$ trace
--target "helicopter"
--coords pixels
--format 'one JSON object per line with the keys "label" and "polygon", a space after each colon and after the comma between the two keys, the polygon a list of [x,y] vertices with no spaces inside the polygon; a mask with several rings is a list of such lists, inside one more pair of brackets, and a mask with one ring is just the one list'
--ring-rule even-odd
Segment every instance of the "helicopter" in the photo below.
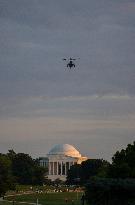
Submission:
{"label": "helicopter", "polygon": [[67,68],[71,69],[73,66],[75,69],[76,66],[74,62],[74,61],[78,59],[72,58],[70,57],[69,59],[65,58],[63,59],[64,61],[68,60],[69,62],[67,64]]}

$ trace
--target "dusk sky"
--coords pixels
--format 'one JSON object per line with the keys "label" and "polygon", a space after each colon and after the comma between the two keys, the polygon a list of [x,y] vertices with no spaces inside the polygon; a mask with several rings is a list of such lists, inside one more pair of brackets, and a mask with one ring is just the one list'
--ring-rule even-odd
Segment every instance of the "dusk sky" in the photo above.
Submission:
{"label": "dusk sky", "polygon": [[[56,144],[66,143],[71,144],[77,148],[82,154],[92,158],[103,158],[109,160],[117,150],[124,148],[135,140],[135,0],[0,0],[0,153],[7,153],[9,149],[14,149],[14,151],[27,153],[34,157],[45,156],[52,147]],[[61,59],[70,57],[79,58],[76,62],[76,68],[72,70],[66,69],[66,62]]]}

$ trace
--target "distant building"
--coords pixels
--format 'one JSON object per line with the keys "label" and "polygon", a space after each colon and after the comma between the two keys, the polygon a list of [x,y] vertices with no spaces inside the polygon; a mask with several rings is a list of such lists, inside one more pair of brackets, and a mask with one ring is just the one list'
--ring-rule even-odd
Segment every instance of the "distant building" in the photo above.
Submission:
{"label": "distant building", "polygon": [[47,167],[48,169],[48,179],[50,179],[53,181],[58,178],[61,180],[65,181],[66,180],[67,172],[70,168],[72,165],[77,164],[81,164],[82,162],[87,160],[87,157],[82,157],[78,150],[74,147],[72,145],[66,144],[59,144],[57,145],[56,145],[51,149],[47,155],[47,157],[41,157],[39,158],[40,164],[40,166]]}

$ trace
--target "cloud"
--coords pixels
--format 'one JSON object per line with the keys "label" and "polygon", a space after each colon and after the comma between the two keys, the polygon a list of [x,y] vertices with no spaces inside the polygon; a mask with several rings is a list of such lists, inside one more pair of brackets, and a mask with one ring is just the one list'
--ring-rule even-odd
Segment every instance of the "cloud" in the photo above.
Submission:
{"label": "cloud", "polygon": [[33,97],[33,96],[26,97],[8,98],[7,102],[3,99],[0,104],[0,112],[1,116],[0,118],[18,117],[27,118],[53,116],[61,116],[76,118],[80,116],[84,118],[92,117],[96,118],[101,116],[101,118],[109,116],[109,117],[118,116],[125,116],[134,114],[135,104],[134,106],[134,101],[135,101],[134,97],[126,95],[122,96],[123,95],[94,95],[90,96],[67,96],[63,97],[59,96],[51,96],[53,97],[45,96],[37,96]]}
{"label": "cloud", "polygon": [[129,13],[130,11],[130,13],[135,11],[135,2],[131,1],[127,2],[124,2],[123,5],[122,3],[120,7],[121,11]]}

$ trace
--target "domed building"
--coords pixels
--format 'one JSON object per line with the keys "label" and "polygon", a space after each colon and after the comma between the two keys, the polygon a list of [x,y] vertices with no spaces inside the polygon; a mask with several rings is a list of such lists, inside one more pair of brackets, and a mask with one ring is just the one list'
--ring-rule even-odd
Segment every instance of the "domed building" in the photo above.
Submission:
{"label": "domed building", "polygon": [[81,164],[82,162],[87,160],[87,157],[82,157],[78,150],[74,147],[72,145],[66,144],[60,144],[56,145],[51,149],[47,155],[47,157],[41,158],[40,159],[40,165],[46,167],[48,167],[48,179],[50,179],[53,181],[58,178],[61,180],[65,181],[66,180],[67,172],[70,168],[72,165],[77,164]]}

